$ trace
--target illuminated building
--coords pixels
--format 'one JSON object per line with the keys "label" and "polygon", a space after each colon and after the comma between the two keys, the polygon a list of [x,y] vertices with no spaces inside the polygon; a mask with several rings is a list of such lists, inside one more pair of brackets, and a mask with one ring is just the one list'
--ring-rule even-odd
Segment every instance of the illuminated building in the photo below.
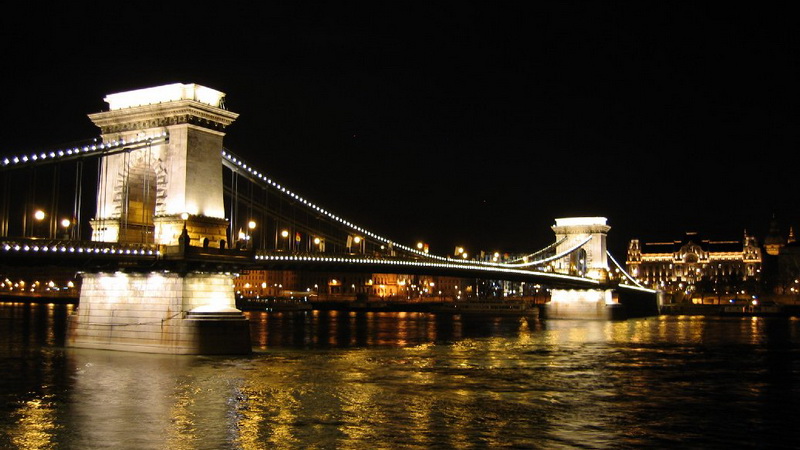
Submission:
{"label": "illuminated building", "polygon": [[672,295],[673,301],[680,301],[687,298],[697,303],[708,297],[714,298],[713,302],[719,302],[721,295],[728,294],[732,298],[739,294],[754,294],[761,276],[762,252],[754,237],[745,233],[742,241],[718,241],[703,239],[695,232],[687,232],[683,239],[667,242],[642,242],[638,239],[630,240],[627,256],[627,269],[630,274],[645,286],[663,291]]}
{"label": "illuminated building", "polygon": [[297,297],[307,293],[322,299],[334,299],[351,300],[360,294],[370,298],[403,301],[434,297],[439,298],[459,299],[473,290],[470,284],[475,281],[455,277],[382,273],[312,272],[281,270],[250,270],[242,273],[233,281],[237,296],[246,298]]}
{"label": "illuminated building", "polygon": [[251,270],[242,272],[234,281],[235,289],[237,296],[249,298],[281,297],[288,296],[286,291],[292,291],[297,284],[297,273],[293,271],[271,270]]}

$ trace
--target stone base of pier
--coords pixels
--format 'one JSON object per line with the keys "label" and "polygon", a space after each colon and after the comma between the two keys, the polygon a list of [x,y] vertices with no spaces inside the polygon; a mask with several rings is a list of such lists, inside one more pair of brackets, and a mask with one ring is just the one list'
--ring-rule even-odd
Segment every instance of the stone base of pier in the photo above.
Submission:
{"label": "stone base of pier", "polygon": [[545,305],[545,316],[549,319],[585,319],[606,320],[619,318],[623,311],[622,305],[616,302],[612,290],[574,290],[552,289],[550,302]]}
{"label": "stone base of pier", "polygon": [[81,293],[78,306],[69,319],[66,345],[72,347],[154,353],[181,354],[247,354],[251,352],[249,321],[235,306],[232,274],[198,273],[180,274],[167,272],[151,273],[118,273],[86,273],[82,275]]}

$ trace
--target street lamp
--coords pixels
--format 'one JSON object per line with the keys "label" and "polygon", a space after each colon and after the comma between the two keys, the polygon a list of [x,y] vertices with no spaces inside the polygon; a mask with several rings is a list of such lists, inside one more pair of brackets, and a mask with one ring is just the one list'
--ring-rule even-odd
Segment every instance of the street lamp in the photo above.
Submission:
{"label": "street lamp", "polygon": [[180,216],[183,221],[183,230],[186,230],[187,221],[189,217],[189,215],[187,212],[183,212]]}
{"label": "street lamp", "polygon": [[69,233],[69,228],[72,224],[70,220],[71,219],[63,218],[60,223],[61,225],[64,230],[64,239],[68,239],[70,238]]}
{"label": "street lamp", "polygon": [[254,231],[256,227],[256,222],[253,220],[249,220],[248,223],[248,227],[249,231],[247,236],[246,238],[247,242],[247,246],[251,248],[254,246],[254,243],[252,242],[254,234]]}
{"label": "street lamp", "polygon": [[318,252],[323,252],[325,251],[325,247],[324,240],[318,237],[314,237],[313,242]]}
{"label": "street lamp", "polygon": [[362,253],[364,252],[364,245],[366,241],[359,235],[349,235],[347,241],[347,251],[351,253],[359,252]]}
{"label": "street lamp", "polygon": [[289,239],[289,231],[285,229],[281,231],[281,236],[284,238],[286,238],[287,244],[287,251],[291,250],[290,248],[291,242]]}
{"label": "street lamp", "polygon": [[32,225],[32,229],[31,231],[32,237],[36,238],[37,230],[37,223],[41,223],[45,218],[46,216],[45,212],[39,209],[38,209],[33,212],[33,217],[35,221]]}

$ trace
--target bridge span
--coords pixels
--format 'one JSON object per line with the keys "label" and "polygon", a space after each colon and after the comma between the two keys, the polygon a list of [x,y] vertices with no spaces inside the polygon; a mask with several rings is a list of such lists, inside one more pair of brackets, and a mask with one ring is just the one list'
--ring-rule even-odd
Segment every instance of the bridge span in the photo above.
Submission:
{"label": "bridge span", "polygon": [[[548,319],[567,318],[608,319],[623,307],[623,299],[632,296],[649,311],[655,311],[656,292],[639,286],[614,260],[605,247],[609,228],[604,217],[557,218],[552,228],[556,241],[547,247],[505,261],[488,261],[430,254],[427,249],[401,244],[357,225],[291,191],[223,147],[225,130],[239,115],[225,109],[223,92],[195,84],[172,84],[107,95],[109,110],[88,115],[101,131],[100,138],[73,148],[5,157],[0,162],[4,190],[0,212],[0,263],[5,269],[32,266],[71,267],[82,274],[79,306],[70,320],[69,344],[78,347],[173,353],[249,353],[248,322],[235,306],[233,279],[239,273],[255,270],[277,270],[412,274],[519,281],[544,285],[553,290],[547,309]],[[50,205],[46,214],[39,205]]]}

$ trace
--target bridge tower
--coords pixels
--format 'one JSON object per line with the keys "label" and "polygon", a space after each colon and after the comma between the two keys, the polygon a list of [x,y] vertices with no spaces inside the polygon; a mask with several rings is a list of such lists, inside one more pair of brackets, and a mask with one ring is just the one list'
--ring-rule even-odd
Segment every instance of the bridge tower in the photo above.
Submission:
{"label": "bridge tower", "polygon": [[224,129],[239,116],[224,109],[224,93],[197,84],[171,84],[162,86],[111,94],[104,97],[110,110],[88,115],[99,128],[104,142],[139,142],[135,150],[105,156],[101,162],[96,217],[91,221],[94,241],[129,243],[152,243],[175,246],[185,226],[192,244],[202,244],[207,238],[209,247],[220,247],[227,235],[227,222],[224,215],[222,172],[220,166]]}
{"label": "bridge tower", "polygon": [[172,84],[107,95],[109,110],[88,116],[100,128],[103,142],[126,142],[127,151],[103,156],[100,169],[97,212],[92,224],[94,241],[157,244],[164,257],[153,267],[126,267],[122,270],[83,272],[78,308],[70,318],[67,344],[76,347],[177,354],[238,354],[251,352],[248,321],[236,307],[230,260],[242,256],[229,254],[236,250],[226,250],[227,222],[225,218],[222,176],[222,142],[225,128],[239,116],[224,109],[224,93],[195,84]]}
{"label": "bridge tower", "polygon": [[606,240],[610,226],[606,225],[607,219],[603,217],[573,217],[556,219],[556,223],[552,228],[556,235],[557,248],[555,253],[560,254],[581,244],[579,249],[555,262],[554,268],[556,272],[585,277],[598,280],[600,284],[597,289],[552,289],[551,300],[548,304],[546,312],[548,318],[593,319],[610,319],[621,305],[615,299],[612,289],[603,287],[607,283],[609,271]]}

